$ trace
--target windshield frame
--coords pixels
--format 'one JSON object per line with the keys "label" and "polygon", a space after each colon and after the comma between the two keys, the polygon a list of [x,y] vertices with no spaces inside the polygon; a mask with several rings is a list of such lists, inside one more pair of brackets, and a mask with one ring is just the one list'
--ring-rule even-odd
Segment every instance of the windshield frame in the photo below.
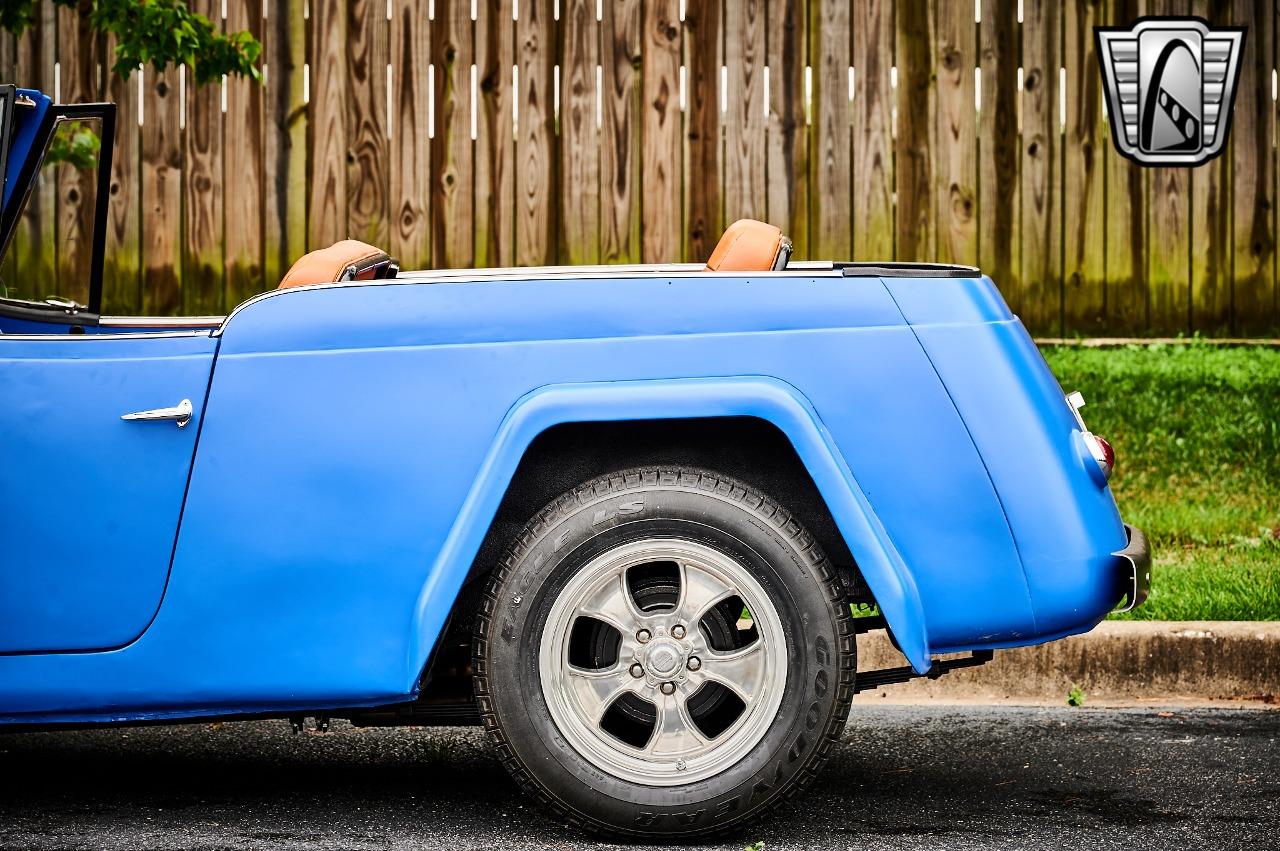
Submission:
{"label": "windshield frame", "polygon": [[87,104],[56,104],[49,107],[41,119],[28,155],[19,172],[10,201],[0,217],[0,261],[9,250],[17,224],[26,206],[60,121],[96,119],[100,121],[101,144],[98,156],[98,168],[91,252],[88,304],[84,308],[23,300],[0,298],[0,314],[21,318],[75,325],[96,325],[101,309],[108,204],[112,171],[112,160],[116,121],[116,105],[111,103],[91,103]]}

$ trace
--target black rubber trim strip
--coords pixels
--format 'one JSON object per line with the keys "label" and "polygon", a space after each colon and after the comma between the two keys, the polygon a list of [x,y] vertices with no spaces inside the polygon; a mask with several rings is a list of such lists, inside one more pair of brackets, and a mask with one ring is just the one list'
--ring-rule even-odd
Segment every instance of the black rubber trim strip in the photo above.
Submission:
{"label": "black rubber trim strip", "polygon": [[883,277],[966,278],[979,277],[982,273],[978,268],[970,266],[927,263],[851,262],[832,264],[847,277]]}

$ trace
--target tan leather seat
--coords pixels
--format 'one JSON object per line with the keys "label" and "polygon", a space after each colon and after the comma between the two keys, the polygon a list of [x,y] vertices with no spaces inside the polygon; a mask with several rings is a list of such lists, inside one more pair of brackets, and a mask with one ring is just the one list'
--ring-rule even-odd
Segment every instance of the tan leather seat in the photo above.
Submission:
{"label": "tan leather seat", "polygon": [[318,284],[349,281],[394,278],[398,270],[395,262],[386,253],[375,247],[359,241],[350,239],[340,241],[329,247],[310,252],[295,262],[279,285],[279,289]]}
{"label": "tan leather seat", "polygon": [[792,244],[777,227],[756,220],[741,219],[729,226],[721,238],[706,266],[708,272],[751,272],[780,271],[785,268],[792,251]]}

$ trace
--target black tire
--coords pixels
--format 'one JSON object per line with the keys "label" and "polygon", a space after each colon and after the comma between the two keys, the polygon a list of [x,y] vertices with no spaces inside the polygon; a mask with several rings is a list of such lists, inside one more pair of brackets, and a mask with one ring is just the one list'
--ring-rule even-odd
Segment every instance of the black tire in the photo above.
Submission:
{"label": "black tire", "polygon": [[[820,547],[796,519],[761,493],[731,478],[700,469],[662,467],[626,470],[597,478],[561,496],[527,523],[494,571],[477,618],[474,646],[475,691],[483,723],[497,745],[501,760],[519,784],[561,822],[610,838],[690,839],[742,828],[814,779],[838,739],[850,708],[856,667],[854,631],[843,589]],[[594,556],[621,544],[654,536],[700,542],[745,565],[776,608],[785,638],[786,671],[781,703],[762,737],[742,758],[715,775],[684,785],[651,786],[623,779],[582,758],[557,727],[542,691],[538,647],[550,610],[566,583]]]}

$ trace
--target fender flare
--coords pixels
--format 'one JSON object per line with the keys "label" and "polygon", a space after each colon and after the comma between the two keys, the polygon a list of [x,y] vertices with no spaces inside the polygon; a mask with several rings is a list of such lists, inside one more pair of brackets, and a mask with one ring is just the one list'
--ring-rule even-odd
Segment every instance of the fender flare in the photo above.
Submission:
{"label": "fender flare", "polygon": [[915,671],[924,674],[930,666],[927,632],[919,592],[911,574],[810,402],[792,385],[767,375],[546,385],[533,390],[515,402],[502,421],[470,489],[418,595],[414,611],[406,674],[413,693],[460,589],[526,449],[543,430],[565,423],[741,416],[755,417],[772,423],[788,437],[814,481],[904,655]]}

